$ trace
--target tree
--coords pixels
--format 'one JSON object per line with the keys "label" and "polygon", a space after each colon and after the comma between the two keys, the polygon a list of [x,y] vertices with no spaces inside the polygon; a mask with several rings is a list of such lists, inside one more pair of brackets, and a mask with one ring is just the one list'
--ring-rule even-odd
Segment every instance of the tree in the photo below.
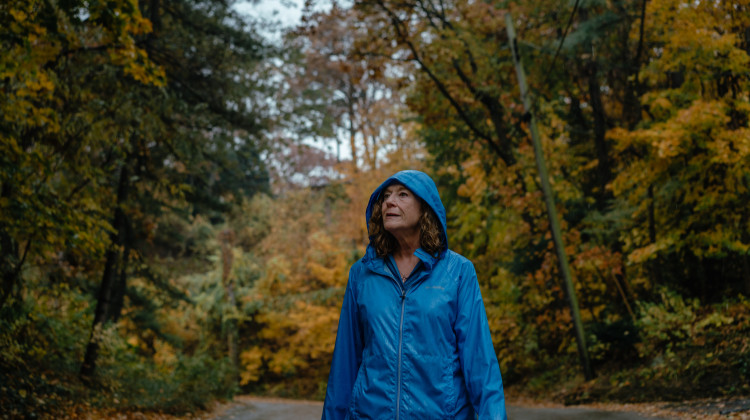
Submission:
{"label": "tree", "polygon": [[[502,26],[502,18],[492,5],[485,3],[476,4],[462,1],[436,3],[419,1],[395,2],[379,1],[358,2],[356,6],[361,19],[366,19],[372,29],[370,37],[359,40],[358,45],[364,55],[384,56],[395,62],[410,61],[444,100],[465,126],[473,139],[480,142],[497,156],[504,165],[511,166],[517,162],[513,150],[515,145],[508,120],[508,113],[498,87],[508,83],[507,72],[498,72],[494,64],[504,65],[506,70],[513,71],[509,56],[499,45],[506,39],[490,28]],[[482,40],[472,35],[476,32],[483,32],[490,35]],[[390,46],[385,40],[394,40],[395,47]],[[480,26],[468,27],[469,22]],[[415,101],[412,106],[419,106]],[[428,110],[415,108],[420,111]]]}
{"label": "tree", "polygon": [[114,74],[131,79],[135,84],[158,87],[163,84],[163,71],[145,58],[145,53],[136,43],[136,38],[150,32],[151,25],[129,1],[93,5],[85,10],[81,2],[67,2],[60,5],[41,2],[9,2],[2,7],[3,27],[10,30],[3,35],[2,78],[3,93],[2,152],[0,242],[2,246],[2,290],[0,307],[18,293],[23,286],[21,274],[26,263],[47,260],[50,253],[61,248],[69,248],[68,259],[75,260],[84,255],[101,255],[104,243],[97,238],[96,230],[109,228],[100,216],[108,211],[102,205],[111,196],[106,187],[106,173],[101,168],[123,151],[122,137],[113,124],[113,103],[100,84]]}
{"label": "tree", "polygon": [[622,160],[618,161],[618,174],[612,184],[619,206],[632,208],[631,221],[621,234],[635,278],[653,288],[666,284],[709,302],[733,291],[750,291],[747,256],[750,237],[745,216],[747,212],[748,116],[750,109],[742,93],[749,89],[746,69],[749,62],[747,32],[750,22],[744,12],[749,6],[746,2],[732,3],[698,2],[678,7],[675,2],[659,1],[649,3],[647,13],[651,18],[645,29],[652,45],[658,45],[639,75],[647,90],[642,97],[644,119],[633,130],[617,129],[609,133]]}
{"label": "tree", "polygon": [[[264,126],[263,113],[257,93],[259,89],[254,79],[253,68],[262,57],[263,47],[255,35],[246,29],[244,21],[224,3],[217,1],[164,3],[152,1],[143,3],[144,12],[155,22],[153,34],[143,40],[148,56],[163,68],[167,82],[165,90],[141,89],[127,96],[134,99],[133,108],[151,111],[140,120],[130,122],[145,128],[130,139],[133,155],[122,161],[121,184],[138,191],[138,197],[127,197],[121,201],[119,192],[114,218],[118,236],[113,239],[113,245],[128,233],[127,224],[134,222],[133,215],[156,220],[169,208],[190,207],[185,216],[203,213],[215,218],[225,211],[232,201],[267,188],[267,176],[261,160],[262,145],[258,136]],[[97,329],[118,319],[128,275],[128,248],[137,247],[142,256],[149,247],[148,238],[153,234],[147,228],[136,237],[130,236],[132,242],[117,247],[108,254],[90,341],[82,368],[82,375],[92,375],[97,357]],[[109,282],[106,276],[111,265],[117,266],[121,272],[118,283]],[[114,310],[107,311],[108,296],[116,296]],[[129,218],[120,228],[118,219]],[[131,169],[137,178],[126,176]],[[125,206],[130,209],[130,215],[123,210]]]}
{"label": "tree", "polygon": [[397,93],[396,79],[389,71],[388,63],[381,58],[360,55],[354,43],[368,33],[366,25],[358,20],[354,11],[334,4],[329,11],[311,12],[306,16],[302,25],[285,37],[287,55],[280,70],[284,78],[283,87],[278,101],[285,111],[283,115],[290,120],[282,122],[283,129],[298,143],[307,138],[336,142],[336,157],[340,160],[341,148],[340,137],[349,138],[348,149],[352,155],[351,168],[355,170],[376,169],[383,161],[389,150],[404,144],[405,110]]}

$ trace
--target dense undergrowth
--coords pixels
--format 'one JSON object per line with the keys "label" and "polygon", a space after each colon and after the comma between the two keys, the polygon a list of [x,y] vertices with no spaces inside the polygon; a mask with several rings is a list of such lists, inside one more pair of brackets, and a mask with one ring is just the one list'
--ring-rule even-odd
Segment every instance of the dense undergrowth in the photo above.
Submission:
{"label": "dense undergrowth", "polygon": [[0,314],[0,411],[0,418],[13,419],[58,418],[92,410],[105,409],[183,414],[205,409],[215,400],[231,398],[238,390],[229,361],[225,358],[209,355],[207,351],[177,352],[170,358],[154,358],[152,354],[146,354],[117,334],[116,326],[103,332],[100,361],[96,375],[85,380],[78,374],[88,337],[92,315],[85,301],[74,301],[69,293],[56,296],[67,305],[80,305],[79,310],[68,307],[56,307],[46,299],[31,299],[6,305]]}
{"label": "dense undergrowth", "polygon": [[[209,351],[177,352],[171,358],[160,358],[139,354],[139,349],[120,338],[113,329],[104,333],[102,358],[97,376],[83,382],[78,374],[90,315],[85,301],[68,300],[66,305],[80,305],[79,311],[54,306],[45,298],[6,305],[1,315],[0,344],[0,404],[3,418],[57,418],[89,410],[113,409],[124,412],[154,412],[183,415],[208,408],[213,401],[227,399],[239,392],[251,392],[271,396],[294,398],[321,399],[325,388],[325,378],[297,377],[280,378],[274,383],[241,388],[237,386],[228,360],[210,355]],[[619,325],[611,327],[608,335],[601,331],[588,334],[597,376],[592,382],[583,380],[574,352],[567,352],[548,362],[547,368],[506,384],[509,394],[573,404],[607,401],[628,402],[673,401],[712,397],[734,397],[750,394],[750,304],[742,297],[704,308],[665,289],[661,302],[640,305],[632,330]],[[624,339],[628,334],[617,334],[612,331],[636,331],[636,339]]]}
{"label": "dense undergrowth", "polygon": [[532,398],[544,396],[568,404],[576,404],[605,401],[630,402],[675,401],[715,397],[750,396],[750,303],[742,297],[706,307],[699,307],[697,300],[686,300],[673,292],[663,291],[661,302],[641,304],[634,325],[637,336],[634,341],[621,336],[604,345],[606,352],[601,352],[596,345],[602,343],[601,338],[590,336],[588,341],[594,343],[595,379],[586,382],[576,371],[578,367],[577,360],[571,357],[565,362],[560,359],[558,367],[519,382],[513,390]]}

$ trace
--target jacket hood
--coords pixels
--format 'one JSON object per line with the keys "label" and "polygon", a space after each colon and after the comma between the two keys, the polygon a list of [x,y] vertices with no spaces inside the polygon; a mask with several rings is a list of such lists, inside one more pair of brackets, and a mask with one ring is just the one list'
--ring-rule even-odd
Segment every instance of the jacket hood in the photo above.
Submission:
{"label": "jacket hood", "polygon": [[443,237],[444,251],[448,248],[446,216],[446,212],[434,181],[426,174],[420,171],[414,170],[404,170],[393,175],[386,180],[377,188],[373,192],[369,200],[366,211],[366,223],[369,231],[369,222],[373,208],[384,189],[395,183],[399,183],[403,185],[428,204],[437,216],[441,225]]}

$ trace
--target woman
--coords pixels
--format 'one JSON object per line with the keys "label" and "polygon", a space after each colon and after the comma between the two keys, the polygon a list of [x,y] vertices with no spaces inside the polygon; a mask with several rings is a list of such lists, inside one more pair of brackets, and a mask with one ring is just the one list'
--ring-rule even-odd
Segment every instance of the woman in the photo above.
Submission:
{"label": "woman", "polygon": [[409,170],[399,172],[386,180],[372,193],[366,212],[370,242],[364,257],[352,266],[344,298],[323,411],[322,419],[476,419],[507,420],[502,381],[474,268],[470,261],[448,249],[445,210],[432,179],[422,172]]}

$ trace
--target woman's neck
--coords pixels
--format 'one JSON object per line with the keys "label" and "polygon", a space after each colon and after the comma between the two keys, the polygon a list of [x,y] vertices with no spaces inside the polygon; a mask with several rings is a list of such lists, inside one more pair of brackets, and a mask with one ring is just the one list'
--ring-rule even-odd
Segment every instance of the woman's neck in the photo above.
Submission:
{"label": "woman's neck", "polygon": [[419,233],[418,235],[418,231],[416,234],[406,235],[394,235],[397,241],[398,245],[397,249],[393,253],[394,258],[399,259],[408,259],[415,258],[414,253],[420,246]]}
{"label": "woman's neck", "polygon": [[407,248],[400,246],[392,254],[397,266],[403,282],[407,281],[414,269],[419,262],[419,258],[414,253],[418,247],[411,247]]}
{"label": "woman's neck", "polygon": [[417,248],[413,248],[407,249],[400,247],[392,253],[395,260],[405,260],[418,259],[414,254]]}

